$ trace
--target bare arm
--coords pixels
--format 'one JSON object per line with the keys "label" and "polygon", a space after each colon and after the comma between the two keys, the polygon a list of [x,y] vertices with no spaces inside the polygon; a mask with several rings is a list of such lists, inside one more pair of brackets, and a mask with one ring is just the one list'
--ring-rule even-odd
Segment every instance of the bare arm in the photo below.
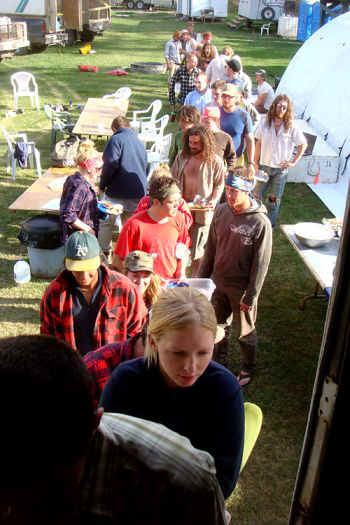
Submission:
{"label": "bare arm", "polygon": [[79,219],[77,218],[71,225],[74,229],[86,232],[92,232],[92,228],[85,223]]}
{"label": "bare arm", "polygon": [[254,137],[253,133],[246,133],[245,138],[247,151],[248,163],[248,174],[251,179],[254,176],[255,172],[255,161],[254,163],[255,155],[255,144]]}
{"label": "bare arm", "polygon": [[293,160],[287,161],[285,161],[280,164],[281,168],[286,169],[287,169],[290,167],[294,167],[298,162],[304,153],[307,146],[307,144],[302,144],[297,146],[297,152]]}
{"label": "bare arm", "polygon": [[255,139],[255,151],[254,158],[255,168],[257,169],[259,168],[259,164],[261,152],[261,140],[257,139]]}

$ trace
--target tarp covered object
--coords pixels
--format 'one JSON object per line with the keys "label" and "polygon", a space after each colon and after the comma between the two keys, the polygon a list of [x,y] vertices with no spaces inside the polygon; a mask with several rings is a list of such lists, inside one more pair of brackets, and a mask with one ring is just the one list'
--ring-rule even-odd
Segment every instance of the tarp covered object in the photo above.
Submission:
{"label": "tarp covered object", "polygon": [[320,197],[336,216],[344,213],[348,182],[350,178],[350,30],[350,12],[336,18],[321,28],[308,39],[298,51],[289,64],[278,86],[277,94],[286,93],[293,101],[296,116],[308,121],[310,126],[324,136],[328,144],[334,149],[339,152],[341,160],[337,185],[325,185],[310,186]]}

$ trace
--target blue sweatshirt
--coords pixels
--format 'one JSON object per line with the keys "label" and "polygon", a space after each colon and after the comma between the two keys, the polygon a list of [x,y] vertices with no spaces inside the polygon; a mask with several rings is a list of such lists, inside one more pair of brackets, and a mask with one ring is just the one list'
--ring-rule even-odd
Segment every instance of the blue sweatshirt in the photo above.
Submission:
{"label": "blue sweatshirt", "polygon": [[101,404],[107,412],[117,412],[160,423],[189,439],[194,447],[209,452],[214,458],[217,471],[217,478],[226,499],[234,488],[239,475],[244,443],[244,414],[243,399],[240,387],[234,375],[224,367],[213,361],[193,386],[184,388],[171,388],[167,386],[156,366],[149,368],[143,357],[121,364],[115,369],[101,396]]}
{"label": "blue sweatshirt", "polygon": [[147,156],[145,148],[133,130],[129,128],[121,128],[111,137],[107,144],[103,154],[103,160],[104,162],[101,176],[100,187],[110,198],[132,199],[141,198],[146,194],[147,174]]}

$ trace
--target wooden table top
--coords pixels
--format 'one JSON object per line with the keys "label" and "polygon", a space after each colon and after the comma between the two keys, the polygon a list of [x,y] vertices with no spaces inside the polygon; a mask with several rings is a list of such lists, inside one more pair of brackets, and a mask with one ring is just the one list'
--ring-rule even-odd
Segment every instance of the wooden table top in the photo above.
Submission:
{"label": "wooden table top", "polygon": [[50,168],[45,172],[43,176],[39,178],[30,186],[7,208],[12,211],[42,211],[59,213],[59,205],[63,187],[63,185],[67,177],[75,172],[76,168]]}
{"label": "wooden table top", "polygon": [[126,114],[128,108],[129,102],[128,100],[120,100],[96,98],[89,98],[87,101],[81,114],[73,129],[73,133],[81,135],[108,136],[112,136],[111,124],[115,117]]}

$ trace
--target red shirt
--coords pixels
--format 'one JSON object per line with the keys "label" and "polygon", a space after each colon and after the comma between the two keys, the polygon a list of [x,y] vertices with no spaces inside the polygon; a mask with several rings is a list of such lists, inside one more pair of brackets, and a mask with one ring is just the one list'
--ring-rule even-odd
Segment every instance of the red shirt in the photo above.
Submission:
{"label": "red shirt", "polygon": [[125,224],[120,233],[116,243],[114,253],[124,260],[127,255],[134,250],[138,250],[157,255],[154,261],[154,271],[164,279],[176,278],[180,276],[180,265],[175,256],[176,243],[184,243],[187,247],[190,242],[187,228],[183,217],[169,218],[168,222],[164,223],[160,223],[153,220],[149,215],[147,211],[142,211],[129,219]]}
{"label": "red shirt", "polygon": [[100,397],[104,387],[111,376],[113,371],[120,363],[135,358],[135,342],[134,338],[131,338],[126,341],[121,343],[106,345],[99,349],[88,353],[83,358],[84,362],[92,377],[93,381],[93,394],[96,406],[98,405]]}
{"label": "red shirt", "polygon": [[[93,348],[96,349],[107,344],[120,342],[140,332],[147,316],[147,310],[142,298],[133,283],[120,273],[110,270],[101,264],[103,279],[100,295],[100,303],[93,333]],[[53,336],[68,343],[76,350],[76,344],[74,334],[74,326],[72,309],[73,303],[70,285],[69,272],[65,270],[55,278],[46,290],[40,304],[40,318],[41,322],[40,333]]]}

